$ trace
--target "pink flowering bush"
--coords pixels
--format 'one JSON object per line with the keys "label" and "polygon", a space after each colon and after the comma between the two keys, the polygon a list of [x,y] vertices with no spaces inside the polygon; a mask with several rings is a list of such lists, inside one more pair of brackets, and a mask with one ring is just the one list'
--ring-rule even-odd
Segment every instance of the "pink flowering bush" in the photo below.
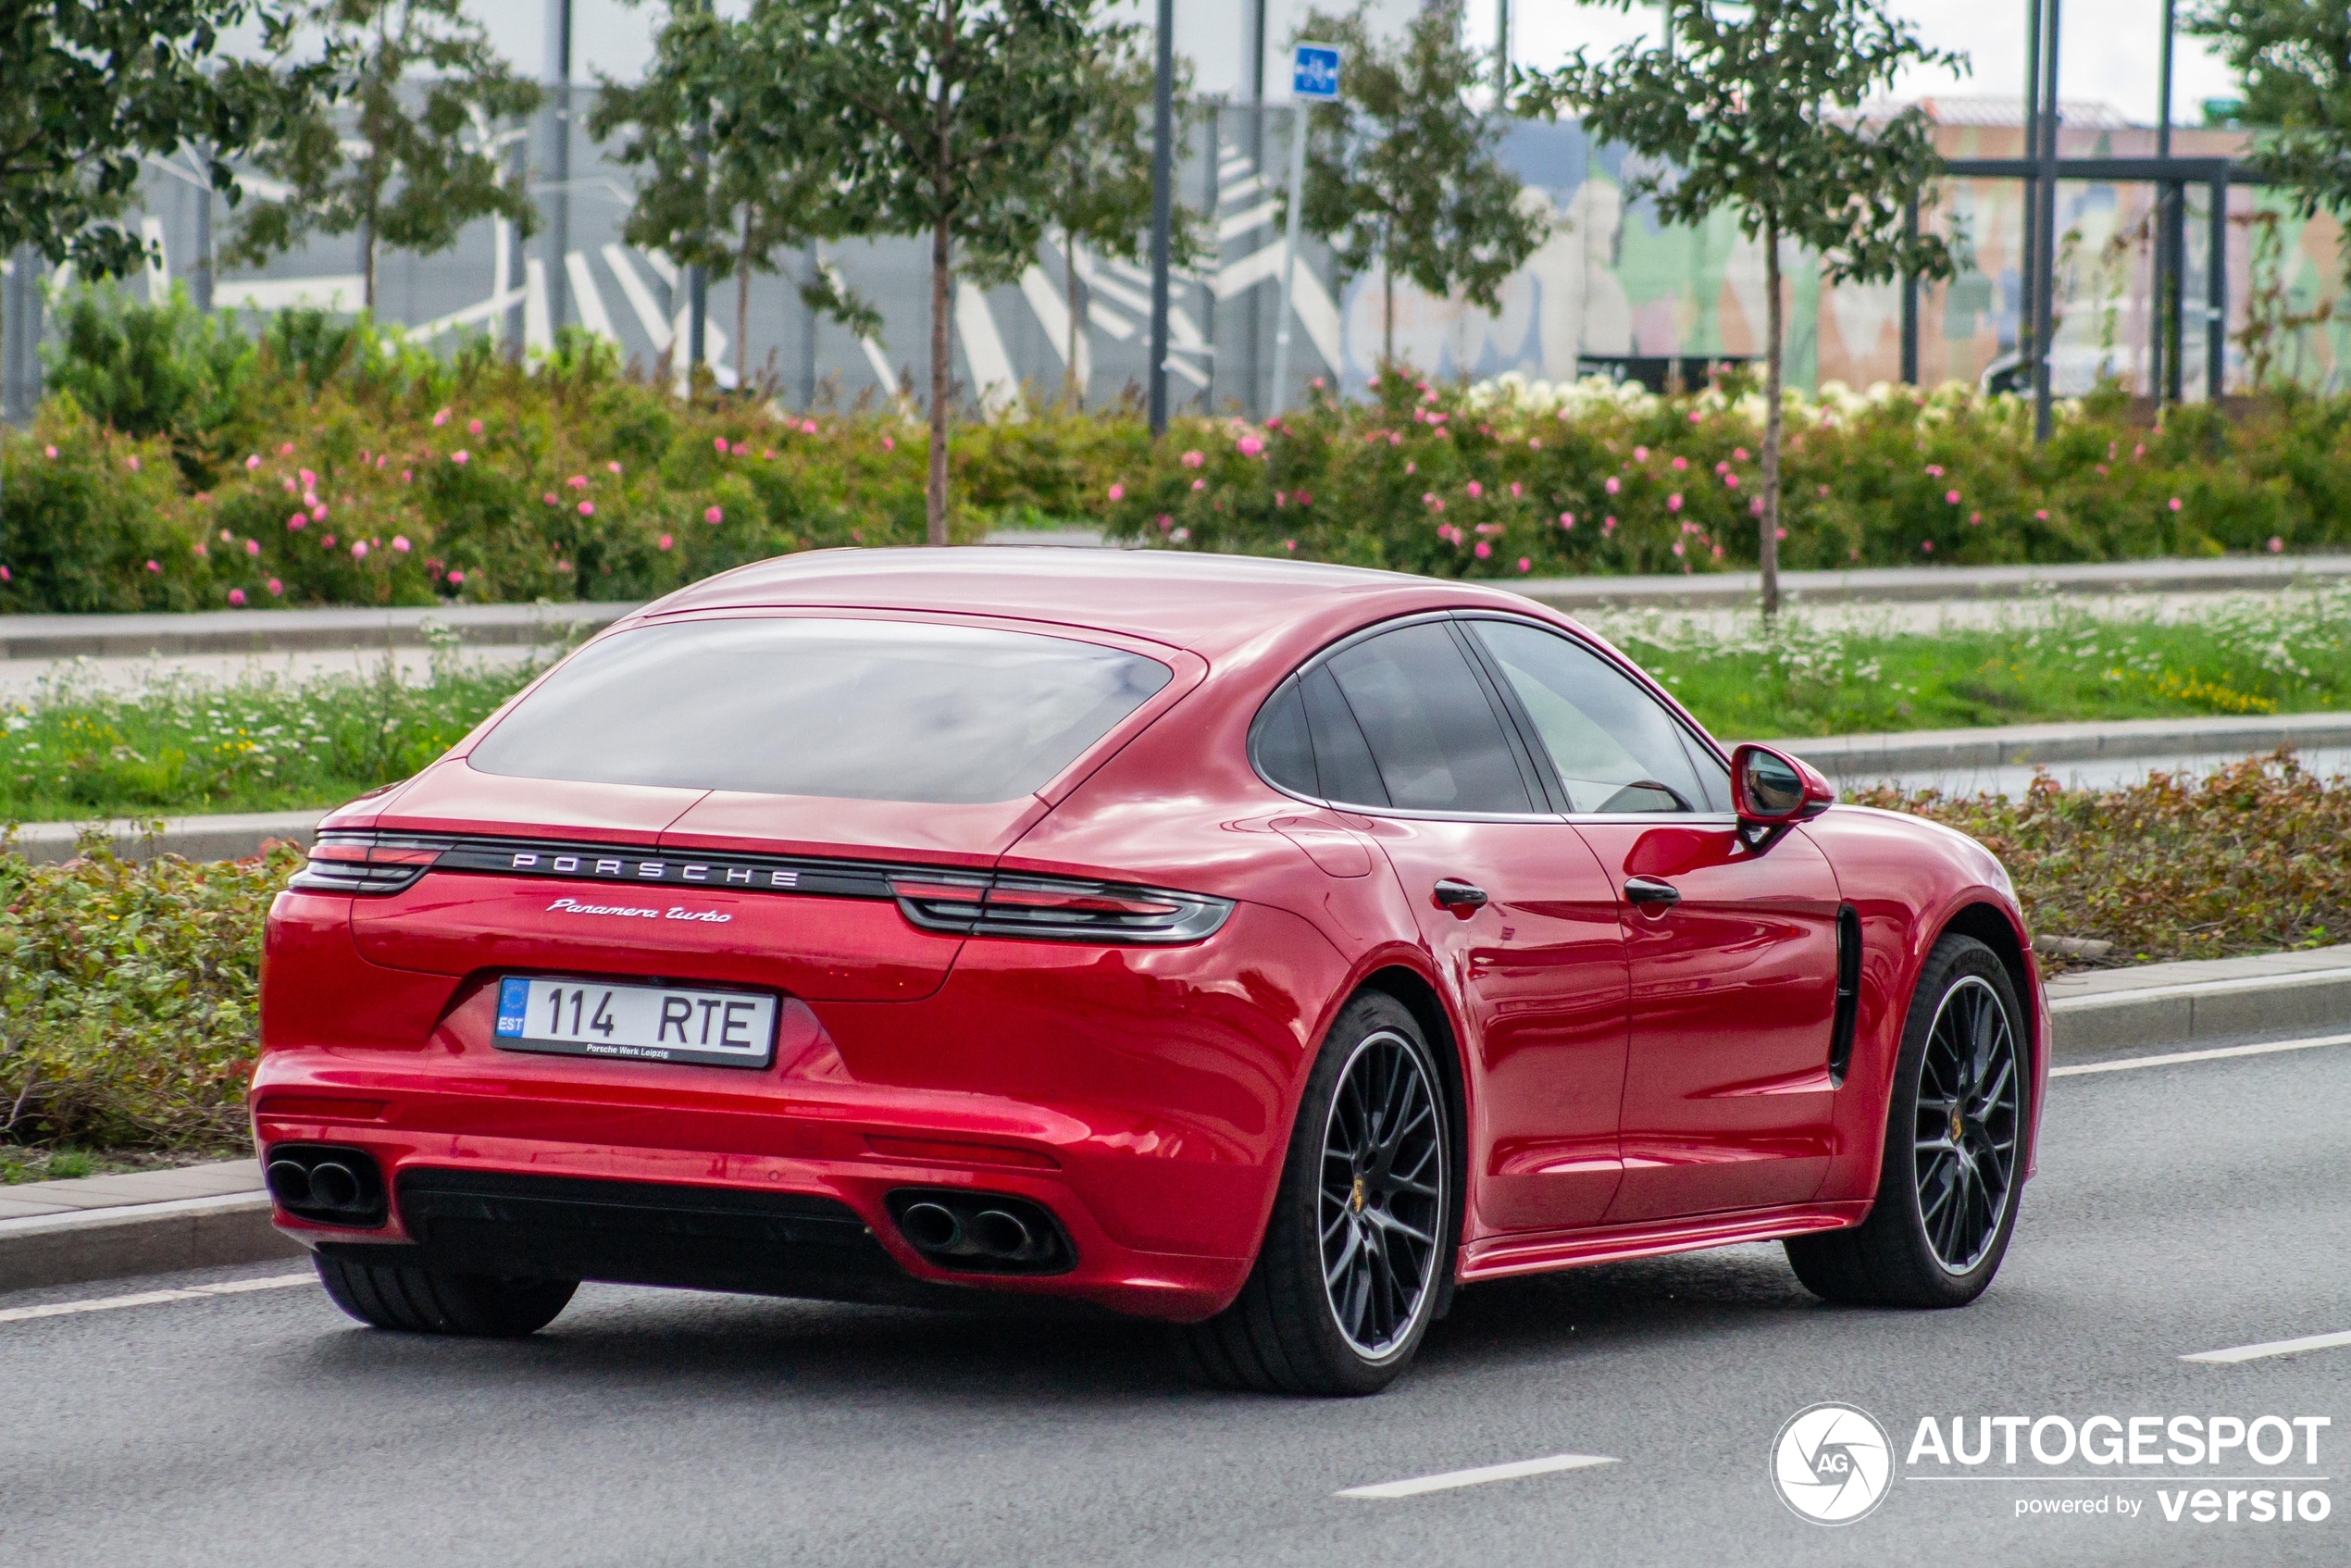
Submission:
{"label": "pink flowering bush", "polygon": [[[1144,467],[1120,474],[1126,497],[1108,511],[1111,533],[1150,544],[1332,560],[1447,576],[1751,570],[1761,508],[1760,404],[1738,384],[1677,398],[1590,392],[1551,402],[1389,375],[1361,403],[1340,404],[1325,393],[1262,429],[1227,419],[1176,421]],[[2259,404],[2233,422],[2199,406],[2174,410],[2158,432],[2131,428],[2125,401],[2110,394],[2072,404],[2048,447],[2032,445],[2028,409],[2014,400],[1898,389],[1869,399],[1833,397],[1791,406],[1782,477],[1782,564],[1790,567],[2078,561],[2266,550],[2322,548],[2351,542],[2351,400],[2289,397]]]}
{"label": "pink flowering bush", "polygon": [[[31,431],[0,433],[0,613],[644,598],[750,561],[805,549],[921,543],[927,452],[923,429],[894,408],[781,411],[761,394],[675,396],[576,332],[527,375],[479,340],[447,358],[384,342],[366,322],[285,311],[251,341],[119,296],[80,316],[50,373],[54,392]],[[1091,414],[1032,407],[1022,417],[960,422],[950,453],[952,539],[966,542],[1001,526],[1081,524],[1151,546],[1322,559],[1440,575],[1710,572],[1752,567],[1762,505],[1759,399],[1741,382],[1669,399],[1601,388],[1443,384],[1385,374],[1364,400],[1341,404],[1326,387],[1274,420],[1186,417],[1154,443],[1131,403]],[[2287,392],[2219,412],[2190,405],[2146,430],[2112,394],[2066,405],[2051,443],[2035,448],[2023,404],[1954,391],[1791,399],[1782,479],[1782,562],[1791,567],[2074,561],[2351,545],[2351,400]]]}
{"label": "pink flowering bush", "polygon": [[[529,376],[474,348],[448,361],[385,355],[372,338],[307,360],[264,347],[245,390],[267,415],[241,424],[234,446],[182,444],[167,429],[135,440],[91,417],[68,396],[51,397],[32,432],[0,432],[0,612],[221,608],[312,604],[426,604],[443,600],[646,599],[736,565],[803,549],[923,542],[927,442],[893,410],[778,416],[762,403],[705,392],[688,402],[619,367],[609,353],[567,335],[563,352]],[[1001,523],[1084,517],[1149,447],[1133,419],[1046,416],[1014,426],[964,425],[954,441],[954,539],[968,541]]]}

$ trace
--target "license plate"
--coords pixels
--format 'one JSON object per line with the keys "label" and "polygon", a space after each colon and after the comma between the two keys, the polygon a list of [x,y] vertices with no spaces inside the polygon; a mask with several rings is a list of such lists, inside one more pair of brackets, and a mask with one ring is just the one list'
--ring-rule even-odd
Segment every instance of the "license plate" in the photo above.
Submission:
{"label": "license plate", "polygon": [[693,1064],[764,1067],[772,1063],[777,1014],[776,998],[753,993],[603,983],[574,979],[506,977],[501,982],[494,1044],[504,1050]]}

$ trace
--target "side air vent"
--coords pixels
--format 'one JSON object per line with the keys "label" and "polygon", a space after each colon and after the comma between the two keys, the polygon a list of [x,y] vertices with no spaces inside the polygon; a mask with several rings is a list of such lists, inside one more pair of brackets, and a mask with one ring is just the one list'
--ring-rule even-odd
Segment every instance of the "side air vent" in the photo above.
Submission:
{"label": "side air vent", "polygon": [[1829,1064],[1833,1082],[1841,1086],[1849,1066],[1856,1033],[1862,951],[1860,921],[1852,905],[1842,905],[1837,915],[1837,977]]}

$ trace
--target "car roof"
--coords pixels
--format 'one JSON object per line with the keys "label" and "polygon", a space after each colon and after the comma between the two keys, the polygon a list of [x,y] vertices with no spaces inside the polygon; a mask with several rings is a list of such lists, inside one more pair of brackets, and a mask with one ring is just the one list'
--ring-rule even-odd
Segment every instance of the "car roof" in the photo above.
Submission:
{"label": "car roof", "polygon": [[974,615],[1040,621],[1141,638],[1194,652],[1213,662],[1221,653],[1312,628],[1321,632],[1427,609],[1485,607],[1552,616],[1521,595],[1486,585],[1342,566],[1186,552],[1048,546],[816,550],[754,563],[689,586],[646,608],[652,616],[760,607],[841,607]]}

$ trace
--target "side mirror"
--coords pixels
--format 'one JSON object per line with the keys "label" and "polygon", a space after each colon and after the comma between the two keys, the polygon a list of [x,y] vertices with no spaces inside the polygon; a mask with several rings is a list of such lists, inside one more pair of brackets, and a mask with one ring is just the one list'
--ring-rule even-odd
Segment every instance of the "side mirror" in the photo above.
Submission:
{"label": "side mirror", "polygon": [[1825,778],[1805,762],[1773,749],[1750,743],[1737,746],[1732,759],[1732,779],[1740,835],[1751,849],[1760,851],[1794,824],[1815,817],[1835,803],[1835,792]]}

